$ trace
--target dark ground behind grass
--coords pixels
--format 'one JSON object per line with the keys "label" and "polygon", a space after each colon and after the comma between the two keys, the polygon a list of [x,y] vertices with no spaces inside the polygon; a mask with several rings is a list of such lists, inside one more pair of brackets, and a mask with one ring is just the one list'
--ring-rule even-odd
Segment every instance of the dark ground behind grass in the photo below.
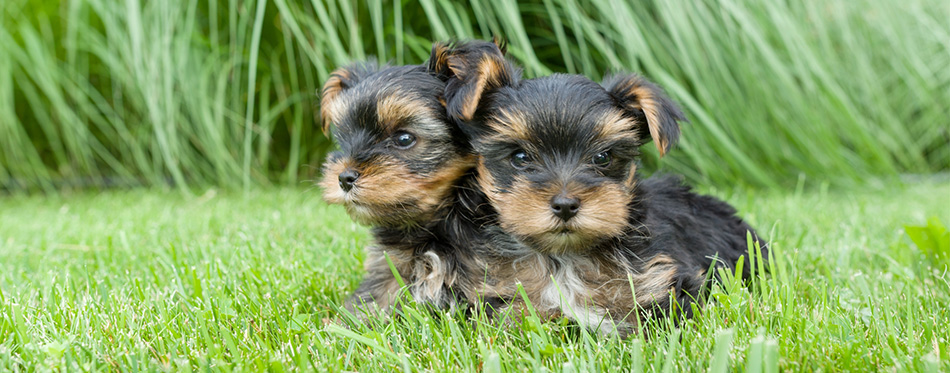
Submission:
{"label": "dark ground behind grass", "polygon": [[904,225],[924,225],[931,216],[950,223],[950,183],[944,182],[847,191],[817,189],[799,193],[713,192],[733,202],[774,245],[774,273],[749,287],[731,284],[715,290],[704,314],[678,328],[651,325],[645,337],[622,341],[587,335],[562,324],[529,322],[522,331],[500,329],[453,314],[426,315],[410,307],[406,316],[373,331],[363,328],[348,330],[327,326],[335,307],[360,280],[361,248],[370,242],[367,231],[351,222],[339,208],[322,205],[315,190],[281,189],[238,194],[209,192],[190,199],[175,192],[139,191],[53,197],[0,197],[0,370],[23,368],[79,370],[106,368],[186,370],[204,368],[252,370],[314,369],[319,370],[537,370],[640,368],[665,371],[704,370],[711,366],[754,370],[887,370],[944,371],[949,368],[950,283],[943,259],[922,253],[904,234]]}

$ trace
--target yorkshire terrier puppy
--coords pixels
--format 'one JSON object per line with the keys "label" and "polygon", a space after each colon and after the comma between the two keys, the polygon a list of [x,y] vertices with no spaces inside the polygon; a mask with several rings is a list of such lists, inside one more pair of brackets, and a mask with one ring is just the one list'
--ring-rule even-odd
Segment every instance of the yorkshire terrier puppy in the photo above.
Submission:
{"label": "yorkshire terrier puppy", "polygon": [[[444,63],[447,44],[435,44],[431,66],[380,66],[364,63],[341,68],[332,73],[322,90],[321,113],[325,133],[334,125],[333,135],[340,150],[330,154],[323,168],[322,186],[324,199],[329,203],[343,205],[350,216],[358,222],[371,226],[376,245],[369,248],[365,265],[367,274],[357,290],[343,305],[360,318],[392,308],[400,289],[399,275],[406,283],[413,300],[438,309],[453,308],[470,293],[479,279],[477,265],[465,246],[478,241],[484,218],[493,214],[476,185],[474,175],[475,157],[466,138],[446,117],[443,95],[445,84],[433,67]],[[487,42],[501,56],[505,51]],[[397,273],[389,265],[390,260]]]}
{"label": "yorkshire terrier puppy", "polygon": [[733,267],[740,256],[747,255],[747,233],[755,234],[730,205],[711,197],[696,194],[674,177],[641,179],[637,172],[640,145],[652,140],[662,156],[676,143],[683,114],[658,86],[637,75],[615,75],[598,84],[584,77],[558,74],[522,81],[516,69],[493,49],[464,46],[450,50],[440,74],[450,76],[445,91],[448,115],[459,123],[478,155],[476,171],[478,184],[498,213],[498,224],[484,227],[490,232],[487,243],[476,248],[487,275],[477,291],[483,296],[502,300],[506,308],[517,310],[525,305],[516,288],[520,284],[538,313],[546,317],[565,316],[588,328],[624,335],[634,332],[637,320],[671,311],[689,318],[692,303],[706,286],[707,271],[715,266]]}

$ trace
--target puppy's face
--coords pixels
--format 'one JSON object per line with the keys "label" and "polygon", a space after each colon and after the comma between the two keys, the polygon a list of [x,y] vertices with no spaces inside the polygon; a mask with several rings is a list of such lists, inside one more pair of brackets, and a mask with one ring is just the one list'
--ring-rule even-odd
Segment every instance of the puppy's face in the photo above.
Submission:
{"label": "puppy's face", "polygon": [[364,224],[382,226],[416,225],[428,220],[447,198],[455,182],[474,166],[474,159],[447,121],[440,98],[445,84],[425,71],[422,66],[378,67],[370,65],[358,65],[337,70],[326,83],[322,93],[321,112],[325,129],[331,125],[335,126],[334,137],[340,149],[330,155],[323,169],[324,177],[321,184],[326,202],[343,205],[353,219]]}
{"label": "puppy's face", "polygon": [[601,86],[584,78],[568,76],[552,76],[523,82],[516,88],[503,89],[496,93],[484,121],[487,132],[475,142],[476,150],[481,156],[478,168],[480,186],[498,210],[501,224],[509,232],[539,251],[555,253],[581,251],[605,239],[622,234],[628,223],[628,205],[633,197],[638,150],[641,140],[635,129],[635,119],[626,115]]}
{"label": "puppy's face", "polygon": [[549,253],[582,252],[604,240],[624,234],[628,225],[628,206],[633,199],[639,146],[652,138],[662,154],[675,142],[679,132],[676,122],[683,116],[655,85],[635,75],[618,76],[601,85],[579,76],[557,75],[519,82],[498,56],[481,55],[476,62],[455,62],[456,66],[470,66],[469,71],[455,71],[456,81],[449,81],[449,87],[460,87],[457,91],[445,92],[450,99],[448,110],[472,137],[475,150],[479,155],[477,170],[480,186],[498,211],[501,225],[508,232],[537,251]]}

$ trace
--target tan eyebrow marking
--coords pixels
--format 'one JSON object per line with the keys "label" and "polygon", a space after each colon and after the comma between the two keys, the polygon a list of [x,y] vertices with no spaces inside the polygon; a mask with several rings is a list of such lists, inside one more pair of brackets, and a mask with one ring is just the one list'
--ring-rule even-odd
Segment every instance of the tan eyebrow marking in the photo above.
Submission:
{"label": "tan eyebrow marking", "polygon": [[431,113],[431,109],[424,104],[416,97],[407,95],[403,95],[396,93],[387,96],[379,101],[377,105],[377,115],[381,126],[388,131],[394,131],[399,123],[403,120],[408,118],[425,116]]}

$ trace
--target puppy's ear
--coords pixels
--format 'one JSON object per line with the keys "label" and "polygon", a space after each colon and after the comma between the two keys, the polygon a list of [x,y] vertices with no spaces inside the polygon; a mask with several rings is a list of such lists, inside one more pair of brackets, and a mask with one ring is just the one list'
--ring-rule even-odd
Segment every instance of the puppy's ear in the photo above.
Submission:
{"label": "puppy's ear", "polygon": [[444,82],[453,76],[451,71],[448,66],[448,59],[453,50],[455,42],[449,41],[440,41],[432,44],[430,56],[426,64],[427,72],[435,76]]}
{"label": "puppy's ear", "polygon": [[640,76],[633,74],[624,74],[607,77],[602,84],[608,92],[628,114],[638,119],[638,124],[636,130],[640,133],[641,137],[653,140],[661,156],[665,155],[678,140],[680,133],[680,129],[677,121],[686,121],[685,116],[679,108],[665,93],[660,87]]}
{"label": "puppy's ear", "polygon": [[331,73],[324,85],[321,91],[320,110],[320,117],[322,130],[325,135],[328,131],[331,124],[331,120],[335,112],[339,110],[339,100],[340,94],[356,85],[361,80],[379,69],[377,65],[369,63],[362,63],[339,68]]}
{"label": "puppy's ear", "polygon": [[508,44],[507,40],[496,35],[492,39],[492,43],[495,44],[500,51],[503,56],[507,55],[507,52]]}
{"label": "puppy's ear", "polygon": [[483,96],[492,90],[502,87],[516,84],[521,72],[512,64],[505,59],[506,45],[497,39],[493,42],[480,41],[464,43],[440,43],[434,46],[428,69],[447,82],[445,93],[447,113],[449,117],[464,121],[472,120]]}
{"label": "puppy's ear", "polygon": [[[482,47],[490,48],[486,42],[468,42],[468,43],[452,40],[450,41],[442,41],[433,43],[431,49],[430,56],[426,64],[428,72],[443,81],[447,81],[455,75],[449,67],[449,57],[467,48],[477,48],[479,44],[486,44]],[[504,57],[507,53],[507,42],[497,36],[493,38],[492,42],[497,48],[499,53]]]}

